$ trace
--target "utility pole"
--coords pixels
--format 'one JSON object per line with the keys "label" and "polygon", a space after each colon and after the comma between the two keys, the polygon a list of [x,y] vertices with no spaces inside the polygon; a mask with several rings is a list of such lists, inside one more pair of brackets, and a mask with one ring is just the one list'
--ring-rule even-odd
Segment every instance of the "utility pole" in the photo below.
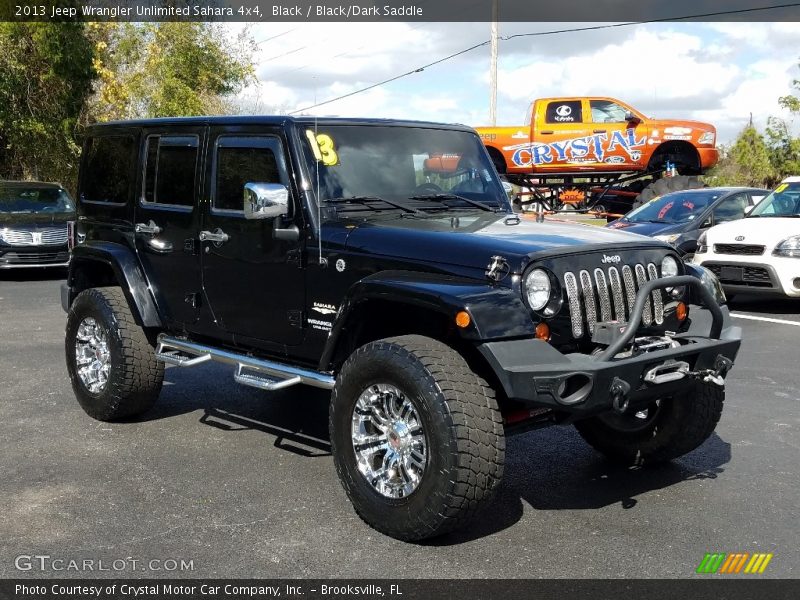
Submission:
{"label": "utility pole", "polygon": [[492,0],[491,46],[490,71],[490,101],[489,116],[491,125],[496,127],[497,121],[497,77],[498,55],[498,8],[499,0]]}

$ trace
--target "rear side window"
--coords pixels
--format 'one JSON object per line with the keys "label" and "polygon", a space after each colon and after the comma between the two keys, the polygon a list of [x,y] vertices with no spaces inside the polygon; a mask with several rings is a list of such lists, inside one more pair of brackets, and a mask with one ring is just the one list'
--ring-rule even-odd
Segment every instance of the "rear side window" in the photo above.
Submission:
{"label": "rear side window", "polygon": [[242,211],[244,185],[249,182],[268,183],[287,183],[281,159],[279,158],[280,146],[276,138],[221,138],[217,148],[216,165],[216,181],[213,202],[213,210]]}
{"label": "rear side window", "polygon": [[199,139],[195,136],[151,136],[147,138],[142,202],[168,206],[193,207],[195,200],[196,174],[199,152],[198,153]]}
{"label": "rear side window", "polygon": [[129,200],[133,184],[134,165],[137,159],[136,143],[132,136],[124,135],[114,136],[96,136],[88,140],[85,149],[80,197],[81,201],[123,205]]}
{"label": "rear side window", "polygon": [[549,103],[546,112],[546,122],[551,124],[566,123],[579,123],[583,121],[582,112],[582,103],[579,99],[575,101],[557,101]]}

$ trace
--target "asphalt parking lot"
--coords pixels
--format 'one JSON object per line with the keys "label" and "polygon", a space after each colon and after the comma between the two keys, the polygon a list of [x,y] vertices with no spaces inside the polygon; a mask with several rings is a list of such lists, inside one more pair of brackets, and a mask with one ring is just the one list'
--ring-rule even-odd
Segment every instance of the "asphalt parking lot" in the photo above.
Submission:
{"label": "asphalt parking lot", "polygon": [[[800,526],[800,372],[800,302],[742,300],[733,306],[737,314],[786,322],[738,319],[744,334],[743,350],[730,377],[725,412],[715,435],[695,452],[667,466],[650,470],[626,470],[611,465],[587,446],[572,428],[550,428],[509,440],[505,483],[494,506],[473,529],[422,545],[404,544],[376,533],[358,520],[337,480],[326,440],[327,394],[298,388],[274,395],[235,385],[229,368],[211,365],[188,370],[169,368],[160,401],[151,413],[134,422],[109,424],[93,421],[80,410],[69,386],[63,356],[64,315],[59,304],[60,273],[0,273],[0,577],[82,576],[90,573],[15,568],[16,556],[47,555],[54,559],[107,561],[135,558],[138,569],[97,573],[102,576],[455,578],[532,577],[690,577],[706,552],[771,552],[775,555],[763,577],[798,577]],[[168,560],[191,561],[192,571],[167,571]],[[142,571],[143,565],[155,559],[162,570]]]}

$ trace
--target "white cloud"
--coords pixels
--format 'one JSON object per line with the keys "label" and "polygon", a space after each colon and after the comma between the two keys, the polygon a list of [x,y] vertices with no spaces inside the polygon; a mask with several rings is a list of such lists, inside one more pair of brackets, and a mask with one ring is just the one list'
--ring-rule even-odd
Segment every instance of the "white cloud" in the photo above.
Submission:
{"label": "white cloud", "polygon": [[[780,113],[776,98],[791,92],[791,80],[800,76],[797,64],[800,54],[800,23],[669,23],[501,41],[498,114],[500,123],[519,124],[531,98],[555,95],[591,94],[617,97],[654,116],[705,120],[717,125],[722,141],[730,140],[748,120],[751,111],[759,124]],[[256,59],[260,86],[241,95],[247,112],[288,112],[343,95],[406,72],[489,38],[487,23],[271,23],[252,27],[253,39],[262,41]],[[488,46],[483,48],[380,87],[315,109],[314,114],[374,117],[390,117],[459,122],[477,126],[488,122]],[[501,25],[501,35],[567,28],[581,24],[519,23]]]}

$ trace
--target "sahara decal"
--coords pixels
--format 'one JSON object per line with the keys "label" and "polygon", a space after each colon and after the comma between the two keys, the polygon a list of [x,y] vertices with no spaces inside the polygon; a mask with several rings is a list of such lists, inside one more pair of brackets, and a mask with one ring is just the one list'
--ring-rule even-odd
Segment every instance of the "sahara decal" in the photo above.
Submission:
{"label": "sahara decal", "polygon": [[641,157],[641,152],[632,149],[642,147],[646,144],[647,137],[643,135],[637,139],[635,129],[630,128],[624,131],[614,131],[609,141],[609,134],[605,132],[594,135],[553,142],[548,144],[536,142],[504,147],[505,151],[514,150],[511,161],[517,166],[522,167],[534,165],[549,164],[555,161],[562,163],[603,162],[607,153],[614,152],[619,146],[634,160],[639,160],[634,155]]}
{"label": "sahara decal", "polygon": [[313,311],[320,313],[324,315],[332,314],[336,313],[337,309],[334,305],[323,303],[318,302],[314,302],[312,308]]}

